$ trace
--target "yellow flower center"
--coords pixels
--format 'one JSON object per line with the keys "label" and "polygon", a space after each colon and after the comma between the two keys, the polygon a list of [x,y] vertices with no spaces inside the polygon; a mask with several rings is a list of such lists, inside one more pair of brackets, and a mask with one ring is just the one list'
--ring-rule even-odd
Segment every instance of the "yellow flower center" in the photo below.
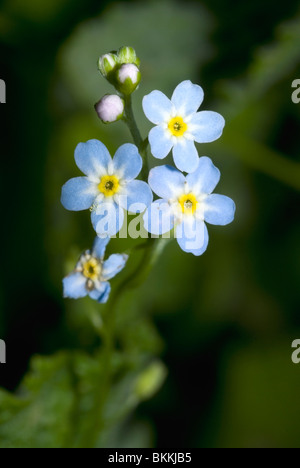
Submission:
{"label": "yellow flower center", "polygon": [[93,281],[94,282],[95,281],[99,278],[101,271],[101,264],[95,258],[91,258],[83,264],[83,270],[82,272],[85,277]]}
{"label": "yellow flower center", "polygon": [[182,117],[181,117],[178,116],[171,119],[168,125],[168,128],[172,134],[173,135],[177,137],[179,137],[183,135],[186,132],[187,128],[187,124],[183,121]]}
{"label": "yellow flower center", "polygon": [[192,214],[196,211],[198,203],[198,202],[194,194],[192,193],[184,195],[183,195],[178,199],[181,209],[184,214]]}
{"label": "yellow flower center", "polygon": [[106,197],[110,197],[114,195],[118,192],[120,186],[119,181],[119,180],[116,176],[112,175],[113,176],[106,175],[102,177],[100,182],[98,186],[99,191],[105,195]]}

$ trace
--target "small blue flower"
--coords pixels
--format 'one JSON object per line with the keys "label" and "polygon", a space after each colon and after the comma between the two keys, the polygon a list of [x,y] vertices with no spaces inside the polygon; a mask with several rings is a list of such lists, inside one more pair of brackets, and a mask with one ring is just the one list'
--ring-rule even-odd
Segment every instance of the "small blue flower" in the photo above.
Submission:
{"label": "small blue flower", "polygon": [[197,256],[204,253],[208,245],[208,232],[205,222],[215,225],[225,225],[233,222],[235,211],[235,205],[232,199],[226,196],[212,193],[220,179],[220,172],[213,164],[209,157],[200,157],[196,171],[185,176],[181,172],[170,166],[162,166],[153,168],[149,175],[149,184],[152,189],[160,198],[149,207],[143,217],[146,230],[152,234],[157,235],[165,234],[174,228],[175,236],[179,245],[183,251],[192,253]]}
{"label": "small blue flower", "polygon": [[165,158],[173,147],[173,156],[176,167],[181,171],[190,173],[195,171],[197,167],[199,157],[194,142],[201,143],[206,143],[211,142],[217,139],[221,136],[225,123],[224,119],[220,114],[210,111],[196,112],[203,101],[204,93],[201,87],[192,83],[188,80],[182,82],[176,87],[170,100],[161,92],[156,90],[147,95],[143,99],[143,107],[145,115],[152,123],[157,124],[149,131],[149,141],[153,156],[159,159]]}
{"label": "small blue flower", "polygon": [[92,250],[89,250],[82,254],[73,272],[63,279],[64,297],[76,299],[84,297],[88,295],[93,299],[101,303],[107,302],[111,288],[108,280],[112,278],[121,271],[124,267],[128,258],[128,255],[113,254],[105,261],[103,261],[106,247],[110,239],[109,237],[103,238],[97,237],[94,242]]}
{"label": "small blue flower", "polygon": [[142,168],[142,159],[136,146],[128,143],[121,146],[116,152],[113,160],[104,144],[97,140],[90,140],[85,143],[79,143],[75,151],[75,160],[78,167],[86,176],[70,179],[62,188],[61,202],[66,209],[76,211],[90,209],[93,226],[99,236],[114,236],[121,228],[124,222],[124,209],[134,213],[143,212],[151,203],[154,197],[147,183],[139,180],[134,180],[139,174]]}

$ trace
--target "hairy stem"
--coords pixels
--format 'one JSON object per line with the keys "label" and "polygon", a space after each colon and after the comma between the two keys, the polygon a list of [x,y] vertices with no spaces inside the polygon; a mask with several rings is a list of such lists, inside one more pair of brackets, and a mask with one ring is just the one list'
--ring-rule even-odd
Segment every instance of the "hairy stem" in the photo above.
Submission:
{"label": "hairy stem", "polygon": [[127,96],[124,96],[125,106],[125,122],[128,126],[132,136],[135,144],[136,144],[139,149],[142,144],[143,140],[142,138],[134,117],[132,106],[132,102],[131,95]]}
{"label": "hairy stem", "polygon": [[156,239],[148,238],[145,244],[143,254],[135,269],[131,273],[118,287],[115,291],[110,304],[112,310],[114,310],[124,291],[130,288],[136,287],[142,283],[145,279],[154,265],[167,241],[166,239]]}
{"label": "hairy stem", "polygon": [[115,327],[116,309],[119,301],[122,297],[122,294],[130,288],[136,287],[143,282],[158,259],[164,248],[168,244],[168,239],[148,238],[143,247],[143,253],[138,263],[132,272],[119,285],[114,292],[105,311],[103,318],[103,327],[100,335],[100,329],[97,330],[103,341],[103,356],[105,364],[103,373],[101,376],[101,392],[99,392],[94,405],[95,410],[92,416],[91,425],[86,435],[85,448],[92,448],[96,446],[99,434],[105,425],[105,421],[103,418],[103,411],[113,382],[113,358],[115,347]]}
{"label": "hairy stem", "polygon": [[148,166],[147,152],[148,142],[148,137],[144,141],[142,138],[135,119],[132,107],[132,102],[131,95],[128,96],[123,96],[125,103],[125,116],[123,120],[127,125],[129,129],[132,136],[134,142],[138,148],[138,149],[143,161],[143,167],[141,173],[142,179],[147,182],[149,169]]}

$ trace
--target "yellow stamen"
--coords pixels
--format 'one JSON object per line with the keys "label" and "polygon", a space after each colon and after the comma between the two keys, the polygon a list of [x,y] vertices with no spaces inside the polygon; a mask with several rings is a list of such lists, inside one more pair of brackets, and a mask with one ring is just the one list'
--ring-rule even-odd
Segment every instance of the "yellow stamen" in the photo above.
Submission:
{"label": "yellow stamen", "polygon": [[187,129],[187,124],[183,121],[182,117],[181,117],[178,116],[171,119],[168,125],[168,128],[172,134],[173,135],[178,137],[183,136]]}
{"label": "yellow stamen", "polygon": [[194,194],[192,193],[184,195],[182,195],[178,200],[178,201],[184,214],[192,214],[196,211],[198,204],[198,202]]}
{"label": "yellow stamen", "polygon": [[100,278],[99,277],[101,272],[101,264],[94,258],[90,258],[88,261],[83,264],[83,270],[82,272],[85,277],[93,281],[95,281]]}
{"label": "yellow stamen", "polygon": [[110,197],[114,195],[118,192],[120,186],[119,181],[119,180],[116,176],[112,175],[113,176],[106,175],[102,177],[100,182],[98,186],[99,191],[105,195],[106,197]]}

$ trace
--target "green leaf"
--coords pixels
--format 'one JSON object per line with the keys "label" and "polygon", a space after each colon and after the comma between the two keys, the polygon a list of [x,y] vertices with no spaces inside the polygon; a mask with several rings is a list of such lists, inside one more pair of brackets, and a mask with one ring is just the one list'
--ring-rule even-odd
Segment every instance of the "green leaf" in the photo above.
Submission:
{"label": "green leaf", "polygon": [[167,371],[164,365],[159,361],[155,361],[144,371],[141,374],[136,382],[135,389],[136,394],[139,399],[144,400],[151,398],[157,391],[160,388],[166,377]]}
{"label": "green leaf", "polygon": [[25,379],[19,391],[19,396],[15,396],[2,390],[0,392],[0,448],[44,448],[63,447],[69,431],[69,420],[74,400],[70,375],[68,371],[68,356],[62,353],[50,358],[35,357],[32,362],[32,367],[30,373]]}
{"label": "green leaf", "polygon": [[65,352],[49,357],[34,357],[30,370],[16,395],[0,389],[0,448],[54,448],[77,447],[106,447],[115,440],[115,434],[120,432],[126,418],[136,407],[140,401],[153,395],[163,383],[165,373],[163,365],[157,361],[145,370],[145,366],[149,365],[145,359],[134,359],[130,356],[115,354],[109,357],[103,352],[98,352],[93,356],[80,352]]}

